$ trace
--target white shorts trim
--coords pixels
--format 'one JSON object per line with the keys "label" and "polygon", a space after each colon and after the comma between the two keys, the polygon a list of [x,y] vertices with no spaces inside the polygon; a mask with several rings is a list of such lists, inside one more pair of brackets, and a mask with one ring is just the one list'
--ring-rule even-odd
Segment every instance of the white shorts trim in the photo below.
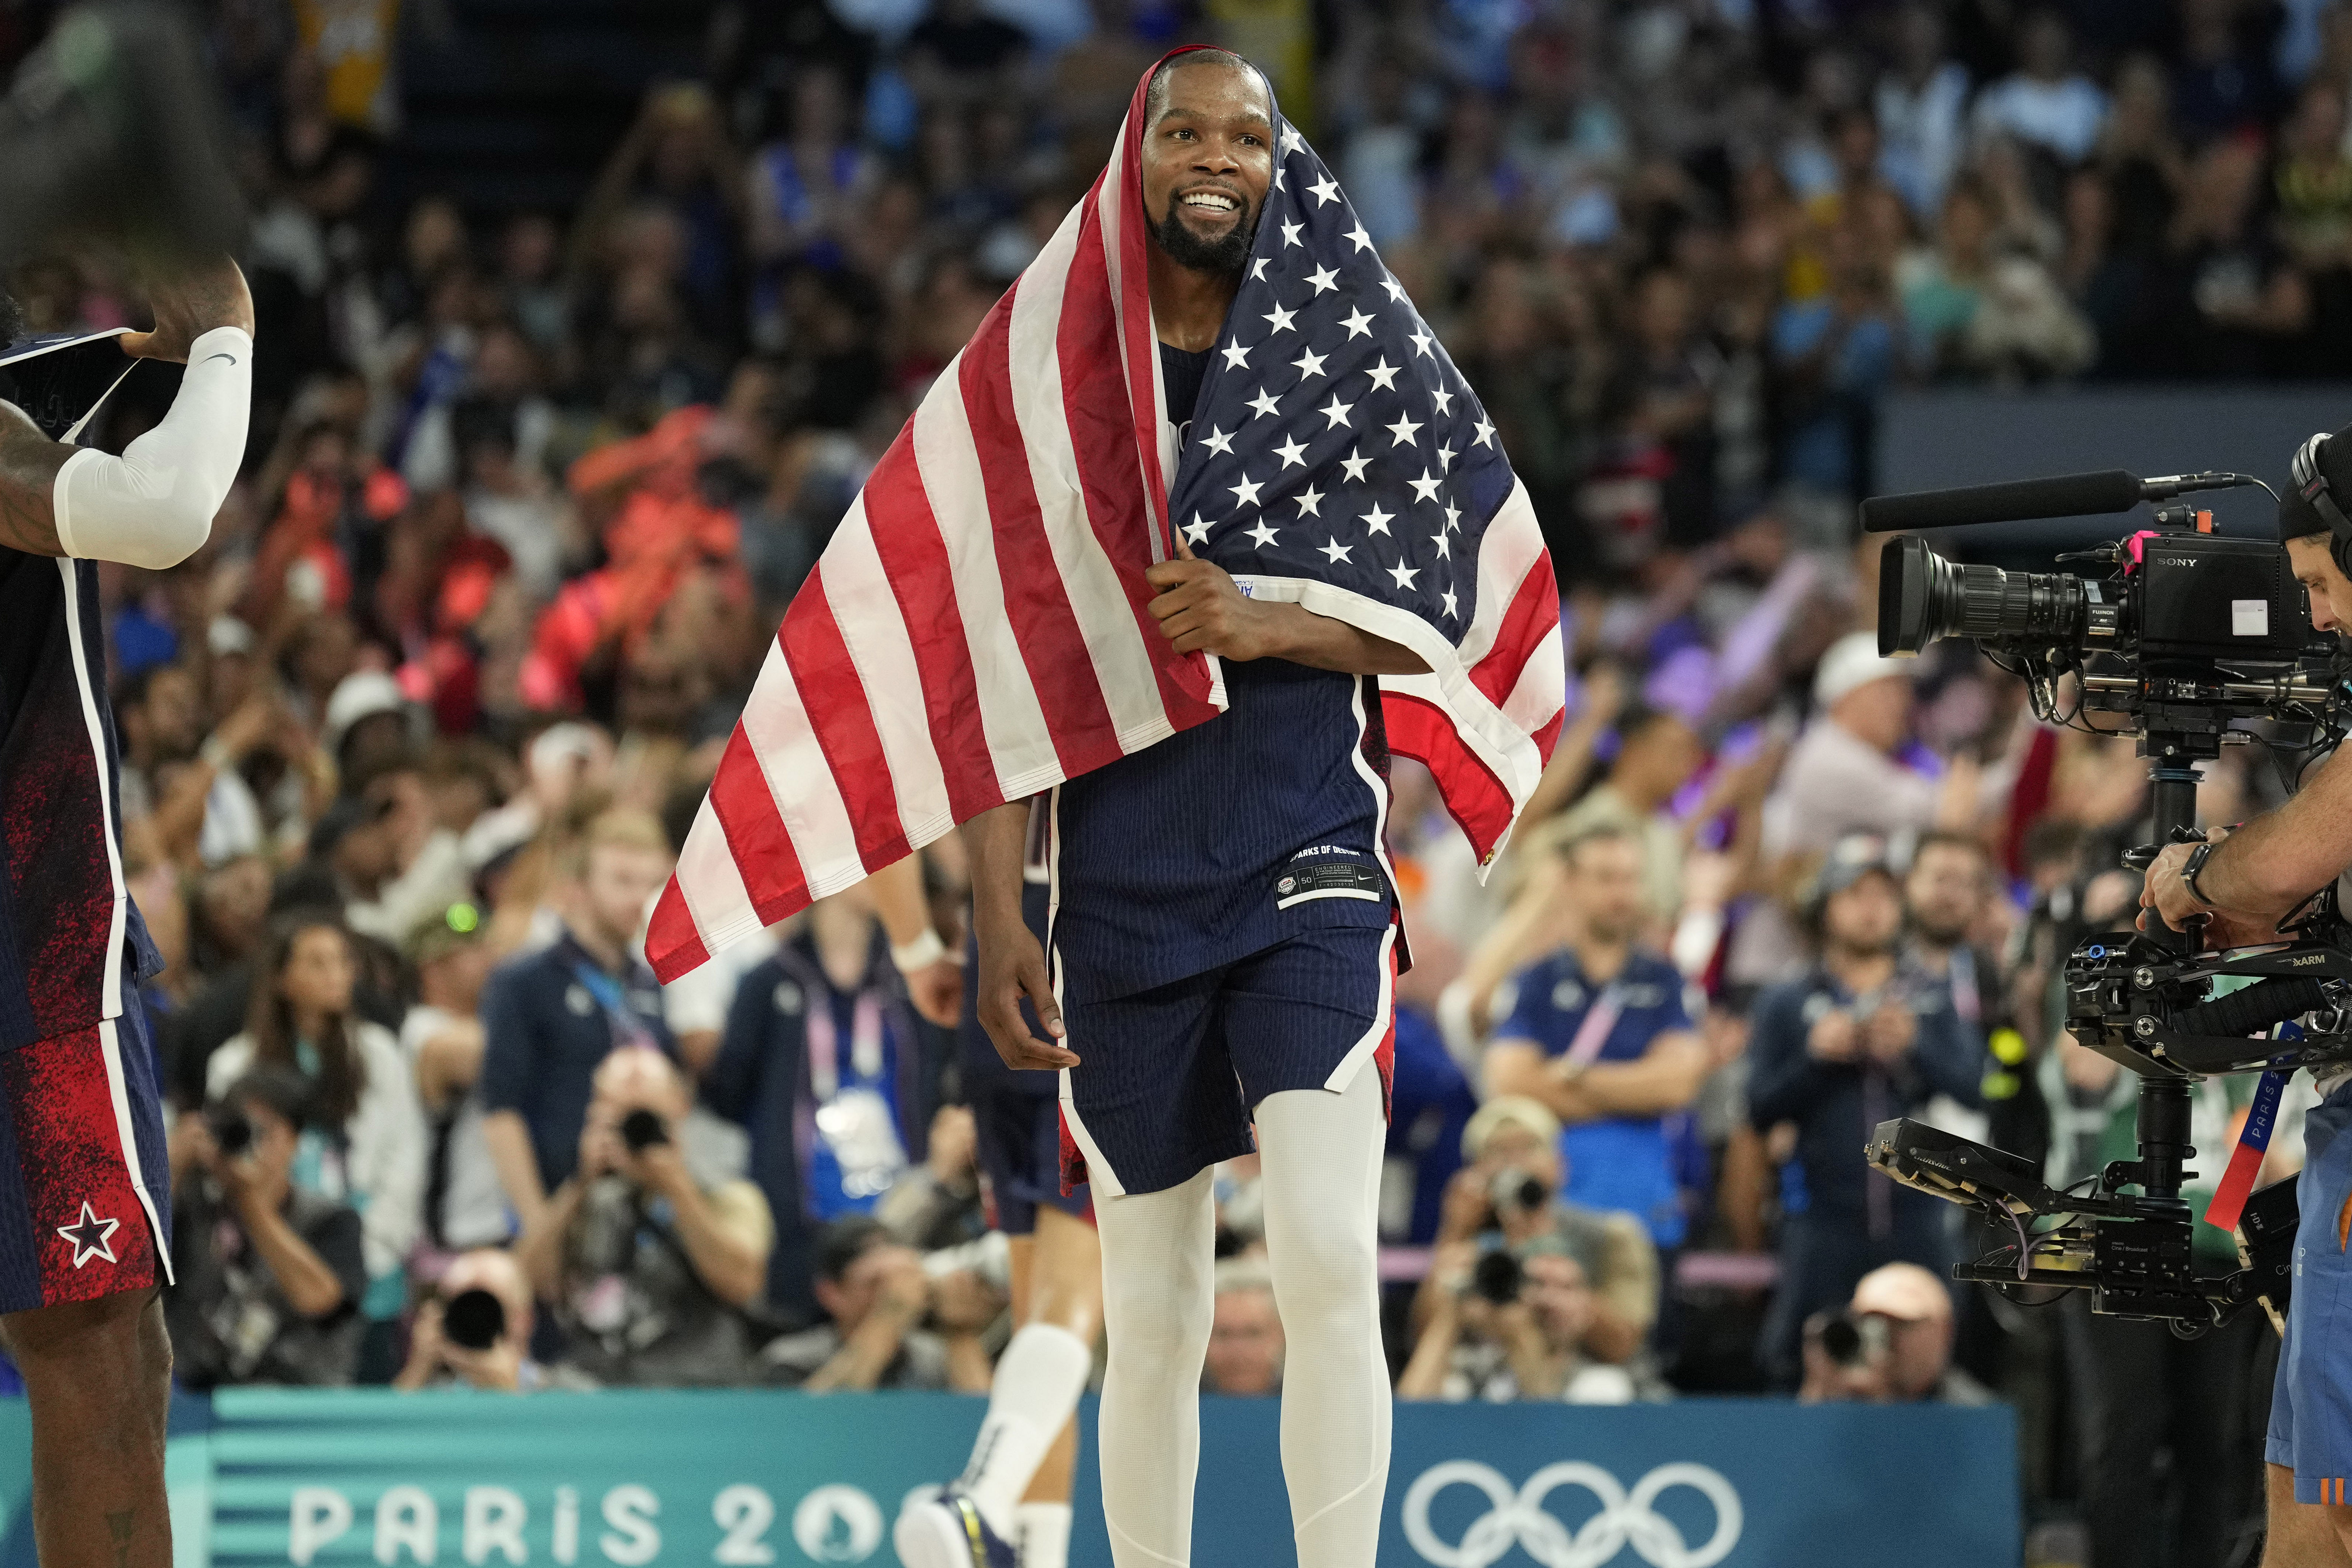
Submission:
{"label": "white shorts trim", "polygon": [[170,1251],[156,1204],[141,1161],[128,1095],[117,1021],[110,1018],[97,1026],[122,1159],[131,1185],[138,1195],[152,1235],[162,1281],[167,1285],[175,1283]]}

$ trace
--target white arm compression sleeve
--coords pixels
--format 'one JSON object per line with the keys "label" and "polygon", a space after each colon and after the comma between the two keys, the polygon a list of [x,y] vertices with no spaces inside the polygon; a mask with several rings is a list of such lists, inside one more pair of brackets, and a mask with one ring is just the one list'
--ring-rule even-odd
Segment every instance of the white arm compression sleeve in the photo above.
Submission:
{"label": "white arm compression sleeve", "polygon": [[120,458],[93,449],[78,450],[60,468],[52,492],[58,539],[66,556],[111,561],[156,571],[176,564],[200,549],[241,465],[247,438],[252,372],[252,340],[241,328],[221,327],[206,331],[191,343],[185,377],[171,409],[158,426],[132,441]]}

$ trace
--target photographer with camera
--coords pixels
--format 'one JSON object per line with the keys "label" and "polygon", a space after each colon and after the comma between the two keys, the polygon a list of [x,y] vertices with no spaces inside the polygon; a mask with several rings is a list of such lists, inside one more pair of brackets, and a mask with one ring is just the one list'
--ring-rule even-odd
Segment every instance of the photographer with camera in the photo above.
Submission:
{"label": "photographer with camera", "polygon": [[165,1309],[177,1379],[191,1389],[252,1384],[333,1386],[352,1382],[364,1323],[359,1309],[369,1285],[361,1217],[350,1205],[293,1184],[291,1171],[312,1089],[303,1076],[290,1068],[265,1063],[238,1079],[205,1113],[184,1115],[170,1142],[173,1219],[173,1287],[166,1293]]}
{"label": "photographer with camera", "polygon": [[[1582,1367],[1622,1368],[1643,1357],[1659,1307],[1660,1271],[1655,1249],[1638,1216],[1584,1208],[1560,1198],[1563,1177],[1559,1120],[1541,1101],[1507,1094],[1488,1101],[1471,1120],[1462,1138],[1465,1165],[1448,1186],[1432,1265],[1412,1303],[1417,1342],[1401,1398],[1470,1398],[1446,1388],[1488,1388],[1477,1397],[1559,1396]],[[1572,1267],[1572,1282],[1554,1264]]]}
{"label": "photographer with camera", "polygon": [[404,1392],[460,1385],[488,1392],[530,1392],[550,1388],[591,1389],[593,1382],[568,1368],[544,1366],[531,1358],[530,1349],[535,1328],[534,1302],[530,1284],[513,1252],[485,1246],[459,1255],[449,1263],[414,1317],[407,1361],[390,1386]]}
{"label": "photographer with camera", "polygon": [[[1979,1406],[1993,1403],[1993,1394],[1951,1361],[1956,1331],[1952,1294],[1939,1278],[1915,1265],[1894,1262],[1864,1275],[1846,1305],[1815,1313],[1804,1324],[1804,1379],[1799,1394],[1800,1402],[1928,1403]],[[2207,1556],[2182,1556],[2182,1563],[2216,1561]]]}
{"label": "photographer with camera", "polygon": [[1947,1260],[1948,1219],[1936,1200],[1869,1175],[1861,1152],[1870,1130],[1885,1119],[1915,1111],[1940,1093],[1971,1108],[1979,1101],[1984,1040],[1954,1009],[1948,984],[1914,969],[1897,955],[1904,913],[1899,884],[1878,839],[1857,835],[1834,846],[1820,872],[1808,907],[1822,945],[1812,971],[1764,993],[1757,1004],[1750,1043],[1749,1118],[1759,1131],[1794,1122],[1801,1200],[1788,1203],[1782,1228],[1780,1283],[1759,1347],[1767,1373],[1784,1387],[1798,1381],[1802,1325],[1817,1311],[1844,1301],[1865,1273],[1892,1261],[1911,1262],[1940,1273]]}
{"label": "photographer with camera", "polygon": [[625,1047],[610,1053],[595,1071],[574,1172],[558,1187],[540,1222],[527,1228],[517,1251],[540,1296],[551,1301],[567,1340],[567,1365],[605,1385],[725,1386],[750,1381],[751,1335],[743,1311],[760,1297],[775,1230],[764,1196],[747,1180],[709,1180],[690,1170],[677,1132],[691,1106],[691,1094],[670,1058],[652,1047]]}
{"label": "photographer with camera", "polygon": [[[2352,1563],[2352,1508],[2345,1500],[2346,1478],[2352,1475],[2352,1356],[2330,1331],[2336,1309],[2352,1289],[2352,1258],[2343,1243],[2352,1215],[2352,1066],[2335,1066],[2316,1074],[2321,1102],[2305,1117],[2305,1163],[2296,1189],[2301,1218],[2295,1240],[2294,1289],[2273,1396],[2265,1458],[2269,1530],[2265,1563],[2275,1568]],[[2142,889],[2143,925],[2185,930],[2199,920],[2209,949],[2280,941],[2277,922],[2352,863],[2352,762],[2338,752],[2282,805],[2234,829],[2213,828],[2202,843],[2166,846],[2147,870]],[[2280,504],[2278,531],[2295,578],[2307,592],[2312,626],[2344,637],[2352,617],[2352,437],[2349,428],[2307,441],[2294,458],[2294,483]]]}

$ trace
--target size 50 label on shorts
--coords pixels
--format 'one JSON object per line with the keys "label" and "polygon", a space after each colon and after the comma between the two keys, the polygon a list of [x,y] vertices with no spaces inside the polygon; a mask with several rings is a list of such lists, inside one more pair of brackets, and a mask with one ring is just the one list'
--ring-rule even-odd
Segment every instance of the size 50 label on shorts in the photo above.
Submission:
{"label": "size 50 label on shorts", "polygon": [[1346,861],[1327,861],[1310,866],[1286,868],[1276,879],[1274,889],[1277,910],[1314,899],[1346,898],[1380,901],[1385,894],[1385,883],[1381,872],[1371,866]]}

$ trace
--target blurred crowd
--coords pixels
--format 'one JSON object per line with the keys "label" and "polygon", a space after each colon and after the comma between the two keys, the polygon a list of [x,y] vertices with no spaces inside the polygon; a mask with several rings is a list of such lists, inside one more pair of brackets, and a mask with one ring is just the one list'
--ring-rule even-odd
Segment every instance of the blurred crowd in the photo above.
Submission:
{"label": "blurred crowd", "polygon": [[[1945,1207],[1864,1173],[1863,1131],[1905,1113],[2001,1143],[2070,1181],[2129,1151],[2132,1081],[2057,1029],[2053,970],[2079,933],[2122,922],[2136,890],[2114,867],[2147,805],[2129,744],[2036,723],[2017,684],[1960,649],[1882,662],[1866,631],[1876,558],[1853,536],[1881,395],[1904,384],[2320,375],[2352,350],[2352,5],[2323,0],[1421,0],[1260,6],[1153,0],[838,0],[714,6],[705,75],[657,84],[581,200],[561,210],[470,210],[434,188],[400,132],[397,27],[336,28],[325,0],[212,0],[206,7],[257,219],[247,257],[260,317],[253,447],[206,550],[163,574],[106,567],[128,876],[169,966],[148,988],[173,1102],[174,1341],[186,1383],[985,1388],[1007,1301],[941,1008],[900,976],[866,889],[842,894],[665,991],[637,957],[641,931],[784,605],[907,413],[1097,171],[1138,75],[1172,42],[1218,38],[1260,59],[1498,425],[1561,570],[1572,720],[1509,851],[1485,882],[1418,767],[1397,764],[1391,846],[1416,962],[1402,982],[1385,1234],[1397,1247],[1387,1322],[1402,1398],[1608,1401],[1778,1388],[1814,1399],[2015,1401],[2032,1500],[2068,1500],[2105,1562],[2221,1562],[2252,1498],[2271,1336],[2254,1324],[2199,1341],[1946,1289],[1946,1264],[1999,1249]],[[1278,1389],[1283,1345],[1246,1159],[1219,1173],[1222,1264],[1207,1384],[1234,1395]],[[120,324],[136,307],[119,268],[82,255],[28,265],[12,281],[37,331]],[[2279,792],[2239,751],[2208,772],[2205,816],[2236,821]],[[951,839],[921,864],[934,926],[958,943],[964,868]],[[126,386],[102,435],[119,447],[169,404],[163,377]],[[2210,1083],[2198,1144],[2221,1147],[2241,1095]]]}

